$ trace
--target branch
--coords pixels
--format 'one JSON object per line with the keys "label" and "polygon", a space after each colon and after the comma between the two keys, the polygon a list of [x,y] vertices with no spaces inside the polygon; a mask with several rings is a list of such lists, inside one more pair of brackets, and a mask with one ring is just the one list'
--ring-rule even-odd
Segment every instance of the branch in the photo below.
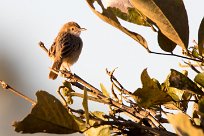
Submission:
{"label": "branch", "polygon": [[[125,89],[122,85],[113,74],[115,70],[115,69],[111,72],[106,69],[107,74],[110,76],[110,79],[112,83],[118,90],[122,90],[121,94],[122,93],[126,94],[132,97],[133,99],[134,97],[134,95],[129,91]],[[148,112],[141,109],[140,112],[141,115],[145,115],[145,118],[147,118],[154,122],[154,123],[149,122],[151,123],[149,124],[151,124],[155,127],[158,126],[162,128],[163,129],[165,128],[158,122],[160,121],[158,121]]]}
{"label": "branch", "polygon": [[[134,120],[140,121],[140,119],[147,118],[148,118],[153,122],[151,123],[157,126],[161,126],[160,127],[164,128],[151,114],[147,114],[147,112],[143,111],[143,114],[137,113],[133,107],[129,107],[123,104],[113,100],[113,99],[108,98],[102,94],[100,92],[99,94],[93,93],[98,91],[101,92],[98,90],[93,90],[87,89],[87,91],[98,98],[100,98],[102,102],[103,101],[104,105],[105,103],[107,104],[118,108],[124,112],[126,112],[131,115],[134,116]],[[82,79],[78,80],[79,77],[77,76],[75,77],[76,74],[71,75],[67,76],[71,78],[71,80],[73,79],[78,82],[72,82],[70,83],[73,85],[81,89],[82,90],[85,88],[83,87],[91,86],[90,84],[86,82]],[[81,81],[81,85],[80,83],[78,83],[80,81]],[[84,83],[85,83],[87,84],[82,84]],[[67,71],[66,73],[68,73]],[[70,72],[69,74],[71,74]]]}
{"label": "branch", "polygon": [[124,126],[131,131],[133,131],[133,132],[138,130],[138,128],[144,130],[143,133],[149,133],[147,132],[154,134],[154,135],[169,136],[175,136],[177,135],[173,133],[168,131],[159,130],[149,127],[140,125],[140,124],[129,121],[122,122],[116,121],[103,121],[99,124],[93,126],[95,127],[96,126],[105,125],[109,125],[113,126],[111,125],[115,126],[113,125],[119,126],[123,128],[124,128]]}
{"label": "branch", "polygon": [[[101,103],[107,104],[109,104],[104,101],[95,97],[89,96],[87,97],[88,99],[89,100]],[[68,95],[74,96],[82,98],[84,98],[84,94],[73,92],[68,94]]]}
{"label": "branch", "polygon": [[44,45],[44,43],[40,41],[39,44],[39,45],[46,53],[47,54],[48,54],[48,50]]}
{"label": "branch", "polygon": [[124,88],[121,83],[117,80],[113,74],[115,72],[115,68],[112,72],[108,71],[108,69],[106,69],[106,73],[110,76],[110,79],[111,81],[114,86],[115,87],[119,90],[122,90],[123,93],[128,95],[132,97],[134,97],[134,94],[133,96],[132,92],[129,91]]}
{"label": "branch", "polygon": [[195,61],[199,62],[203,62],[203,60],[191,58],[189,57],[179,55],[171,53],[163,53],[151,51],[150,50],[147,52],[154,54],[162,55],[169,56],[173,56],[181,58]]}
{"label": "branch", "polygon": [[[136,119],[138,123],[141,119],[146,118],[148,117],[152,123],[150,123],[155,125],[153,126],[162,126],[154,117],[149,114],[146,116],[148,114],[143,115],[134,110],[136,109],[135,108],[127,106],[114,100],[103,95],[103,93],[99,90],[87,82],[77,75],[72,73],[69,71],[60,71],[61,73],[60,77],[61,76],[68,79],[68,83],[69,82],[73,85],[81,89],[81,90],[85,90],[83,89],[86,88],[88,93],[94,97],[95,97],[101,100],[101,102],[102,102],[111,106],[117,107],[118,108],[122,111],[125,112],[131,116],[133,116],[135,121]],[[112,75],[112,79],[122,88],[125,93],[131,96],[132,94],[132,93],[123,88],[123,86],[118,82],[116,78]],[[47,51],[47,50],[43,43],[41,41],[40,44],[39,42],[40,46],[46,53]],[[59,72],[52,69],[50,69],[54,72],[58,73]]]}
{"label": "branch", "polygon": [[200,71],[196,69],[196,67],[189,62],[190,63],[187,62],[183,62],[186,64],[194,71],[197,73],[202,73]]}
{"label": "branch", "polygon": [[19,96],[29,102],[33,104],[31,105],[35,105],[36,103],[36,102],[27,96],[26,96],[18,91],[14,89],[6,83],[4,81],[0,80],[0,83],[3,89],[6,89],[10,91],[16,95]]}

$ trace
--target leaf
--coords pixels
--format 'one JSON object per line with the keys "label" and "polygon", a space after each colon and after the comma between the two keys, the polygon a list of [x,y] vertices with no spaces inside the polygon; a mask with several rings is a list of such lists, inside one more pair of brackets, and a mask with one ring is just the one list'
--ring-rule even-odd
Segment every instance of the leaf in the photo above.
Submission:
{"label": "leaf", "polygon": [[167,52],[171,52],[175,49],[176,45],[176,43],[175,43],[169,39],[164,35],[160,32],[162,31],[158,31],[158,41],[159,45],[162,50]]}
{"label": "leaf", "polygon": [[184,91],[173,87],[168,87],[168,89],[166,90],[168,94],[172,97],[173,100],[178,101],[182,100],[182,97],[184,93]]}
{"label": "leaf", "polygon": [[[170,80],[173,78],[176,78],[174,77],[176,76],[172,77],[172,72],[167,78],[165,82],[162,85],[162,87],[163,91],[164,91],[170,95],[174,101],[170,103],[166,104],[165,103],[165,107],[169,109],[178,110],[178,109],[184,112],[186,112],[186,111],[188,107],[189,100],[191,99],[192,95],[192,93],[186,90],[183,90],[183,88],[178,88],[174,86]],[[178,74],[181,74],[187,78],[186,76],[181,73]],[[187,74],[185,70],[184,74]],[[182,79],[185,80],[185,78]]]}
{"label": "leaf", "polygon": [[107,121],[109,119],[105,118],[104,117],[105,113],[100,111],[93,111],[95,112],[91,112],[92,116],[94,116],[102,120]]}
{"label": "leaf", "polygon": [[183,111],[186,112],[187,111],[189,102],[192,97],[192,94],[188,92],[184,92],[183,97],[182,95],[182,100],[185,100],[181,102],[180,103],[183,108]]}
{"label": "leaf", "polygon": [[108,98],[110,98],[110,95],[103,84],[101,82],[100,85],[103,95],[104,95]]}
{"label": "leaf", "polygon": [[84,87],[84,96],[82,104],[85,112],[86,122],[88,125],[89,123],[89,116],[88,103],[88,98],[87,91]]}
{"label": "leaf", "polygon": [[114,15],[124,20],[135,24],[147,26],[151,26],[149,24],[149,22],[147,22],[148,18],[144,16],[141,12],[134,8],[129,1],[130,0],[119,0],[121,1],[115,0],[103,0],[103,2],[106,8],[107,6],[107,9],[111,9]]}
{"label": "leaf", "polygon": [[198,44],[199,54],[202,55],[204,54],[204,18],[203,18],[200,25],[198,32]]}
{"label": "leaf", "polygon": [[135,98],[134,98],[138,104],[139,104],[143,107],[148,108],[154,105],[160,105],[166,103],[173,100],[172,99],[167,93],[166,93],[161,90],[161,87],[157,80],[153,79],[150,78],[147,72],[147,68],[146,70],[145,68],[141,75],[141,79],[143,86],[142,88],[138,88],[133,94],[135,95]]}
{"label": "leaf", "polygon": [[141,12],[134,8],[127,8],[127,13],[126,13],[122,11],[118,8],[114,7],[108,7],[116,16],[128,22],[130,22],[136,24],[145,26],[149,26],[149,22],[147,22],[147,19],[144,15],[143,16]]}
{"label": "leaf", "polygon": [[198,103],[198,109],[199,113],[203,118],[204,116],[204,98],[201,98]]}
{"label": "leaf", "polygon": [[[93,119],[90,119],[90,124],[92,127],[86,131],[84,133],[88,135],[89,136],[110,136],[110,130],[111,126],[109,125],[103,125],[99,126],[97,125],[97,120]],[[98,111],[95,111],[90,113],[94,118],[98,118],[102,120],[106,121],[109,119],[104,118],[104,115],[106,115],[102,112]],[[96,126],[93,125],[95,125],[96,123]]]}
{"label": "leaf", "polygon": [[105,113],[100,111],[93,111],[95,112],[90,112],[90,114],[92,117],[90,120],[90,124],[91,126],[98,125],[98,123],[100,123],[97,119],[105,121],[109,121],[108,120],[107,118],[104,118]]}
{"label": "leaf", "polygon": [[195,94],[202,95],[204,95],[204,92],[190,79],[186,76],[179,72],[175,70],[171,69],[171,72],[168,78],[167,77],[167,82],[170,82],[168,83],[170,88],[171,87],[172,87],[185,91]]}
{"label": "leaf", "polygon": [[200,86],[204,87],[204,73],[199,73],[195,76],[194,81],[200,85]]}
{"label": "leaf", "polygon": [[185,7],[182,0],[130,0],[130,3],[143,14],[146,16],[155,23],[164,35],[177,44],[183,48],[181,49],[187,50],[189,38],[189,32],[188,19]]}
{"label": "leaf", "polygon": [[19,122],[15,122],[14,126],[16,132],[29,133],[34,133],[41,132],[46,133],[65,134],[69,134],[85,130],[85,126],[84,123],[73,115],[71,115],[58,99],[48,93],[44,91],[39,91],[36,93],[37,99],[37,103],[33,108],[30,114],[21,121]]}
{"label": "leaf", "polygon": [[101,125],[103,126],[96,127],[92,127],[83,133],[87,136],[110,136],[110,126],[108,125]]}
{"label": "leaf", "polygon": [[72,87],[71,83],[65,80],[64,82],[63,80],[63,85],[65,88],[65,90],[63,89],[64,96],[67,96],[69,93],[74,92],[75,92],[72,88]]}
{"label": "leaf", "polygon": [[195,47],[193,47],[192,54],[192,55],[194,58],[198,58],[201,59],[201,56],[200,56],[197,48]]}
{"label": "leaf", "polygon": [[95,9],[94,5],[93,5],[95,1],[91,0],[86,0],[89,6],[94,13],[101,19],[107,23],[111,25],[120,30],[135,40],[139,43],[146,49],[149,51],[148,46],[146,41],[140,34],[133,32],[122,26],[119,22],[117,18],[114,14],[110,9],[105,9],[103,5],[102,4],[101,0],[95,0],[100,4],[99,6],[101,7],[102,11],[102,13],[101,13],[96,10]]}
{"label": "leaf", "polygon": [[69,104],[73,104],[74,101],[73,100],[72,95],[70,95],[71,92],[75,92],[72,88],[71,83],[65,80],[64,82],[63,80],[63,86],[61,86],[63,94],[63,96],[66,96],[66,103]]}
{"label": "leaf", "polygon": [[180,113],[176,115],[170,115],[172,114],[167,115],[167,117],[171,125],[173,125],[174,129],[175,129],[177,134],[179,135],[186,136],[204,136],[204,134],[202,130],[203,129],[199,129],[195,127],[192,125],[188,116],[184,114]]}
{"label": "leaf", "polygon": [[172,101],[173,102],[171,102],[164,104],[164,106],[166,109],[173,110],[180,110],[181,109],[178,104],[179,103],[176,103]]}

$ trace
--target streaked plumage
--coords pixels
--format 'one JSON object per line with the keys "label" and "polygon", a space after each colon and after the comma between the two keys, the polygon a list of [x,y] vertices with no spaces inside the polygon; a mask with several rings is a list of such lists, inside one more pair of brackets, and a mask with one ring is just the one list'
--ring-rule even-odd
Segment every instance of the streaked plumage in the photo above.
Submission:
{"label": "streaked plumage", "polygon": [[[62,67],[67,69],[77,61],[81,52],[83,45],[83,43],[80,37],[79,37],[82,30],[86,30],[85,29],[80,27],[77,23],[73,22],[68,22],[70,23],[67,23],[63,26],[58,34],[58,36],[56,37],[54,42],[49,50],[49,55],[52,59],[54,62],[52,68],[52,69],[56,70],[60,70],[61,66]],[[49,78],[54,80],[55,79],[56,79],[58,75],[51,71],[50,70]]]}

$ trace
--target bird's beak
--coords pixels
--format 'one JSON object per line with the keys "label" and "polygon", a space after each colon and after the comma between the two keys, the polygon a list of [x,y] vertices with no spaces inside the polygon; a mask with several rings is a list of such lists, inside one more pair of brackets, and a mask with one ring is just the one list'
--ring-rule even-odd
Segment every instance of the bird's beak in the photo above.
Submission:
{"label": "bird's beak", "polygon": [[80,31],[86,31],[88,29],[84,28],[80,28]]}

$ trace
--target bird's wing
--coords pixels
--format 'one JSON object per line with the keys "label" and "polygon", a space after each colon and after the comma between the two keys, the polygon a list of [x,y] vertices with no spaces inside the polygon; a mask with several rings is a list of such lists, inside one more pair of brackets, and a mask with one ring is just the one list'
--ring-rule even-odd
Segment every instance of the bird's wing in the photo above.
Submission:
{"label": "bird's wing", "polygon": [[65,33],[60,36],[60,39],[57,40],[59,40],[58,42],[60,46],[61,44],[61,51],[60,49],[61,55],[61,57],[64,58],[68,57],[74,52],[79,49],[82,44],[81,38],[70,34],[69,33]]}
{"label": "bird's wing", "polygon": [[48,53],[49,57],[54,57],[56,52],[56,42],[54,42],[51,46],[49,50],[48,49]]}

